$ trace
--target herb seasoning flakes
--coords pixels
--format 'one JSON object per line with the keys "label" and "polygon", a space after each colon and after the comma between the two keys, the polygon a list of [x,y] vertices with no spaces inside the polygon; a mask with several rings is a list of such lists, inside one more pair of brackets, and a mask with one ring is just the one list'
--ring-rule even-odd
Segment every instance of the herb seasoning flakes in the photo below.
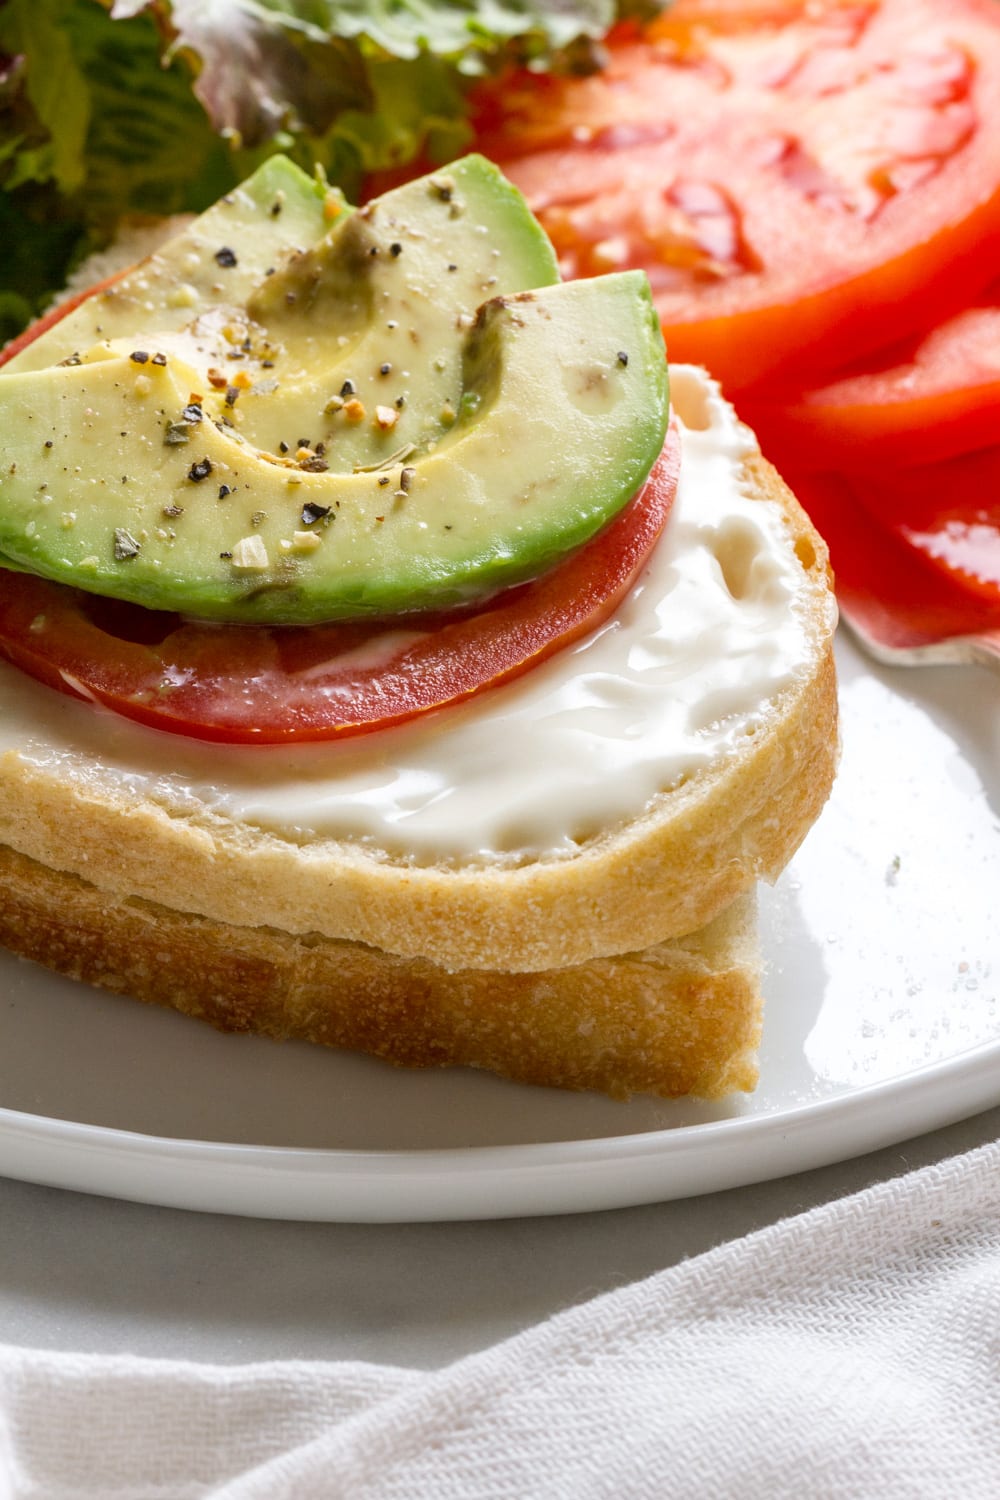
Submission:
{"label": "herb seasoning flakes", "polygon": [[140,542],[125,528],[115,528],[113,548],[114,557],[116,561],[127,561],[135,558],[139,553],[141,546]]}

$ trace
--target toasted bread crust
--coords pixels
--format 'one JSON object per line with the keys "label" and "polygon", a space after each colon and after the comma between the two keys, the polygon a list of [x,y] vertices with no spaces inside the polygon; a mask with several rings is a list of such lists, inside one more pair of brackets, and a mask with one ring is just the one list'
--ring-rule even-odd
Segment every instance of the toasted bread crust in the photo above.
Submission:
{"label": "toasted bread crust", "polygon": [[602,1091],[618,1098],[637,1093],[715,1097],[754,1086],[761,1011],[753,897],[744,897],[701,933],[645,951],[535,974],[448,972],[425,960],[406,960],[346,941],[224,924],[134,898],[112,899],[93,885],[0,847],[0,944],[72,977],[198,1017],[225,1031],[249,1031],[280,1039],[293,1038],[362,1051],[406,1067],[474,1066],[527,1083]]}
{"label": "toasted bread crust", "polygon": [[828,796],[837,757],[836,690],[832,650],[833,617],[825,546],[774,469],[757,455],[745,461],[747,491],[781,506],[802,570],[802,592],[813,648],[810,666],[774,703],[763,725],[728,758],[660,796],[634,822],[602,833],[569,858],[535,860],[516,867],[413,865],[378,851],[328,839],[299,843],[227,820],[215,813],[153,804],[126,783],[87,766],[82,774],[37,766],[13,752],[0,759],[0,841],[54,870],[79,875],[115,901],[136,897],[227,924],[346,940],[449,970],[544,971],[650,947],[703,927],[759,878],[774,878],[795,851]]}

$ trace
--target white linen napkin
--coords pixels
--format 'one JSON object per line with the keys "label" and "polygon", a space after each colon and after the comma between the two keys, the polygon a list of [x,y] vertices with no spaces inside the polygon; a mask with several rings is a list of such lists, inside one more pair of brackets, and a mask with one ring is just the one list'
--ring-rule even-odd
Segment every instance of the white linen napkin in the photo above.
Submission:
{"label": "white linen napkin", "polygon": [[524,1500],[528,1498],[646,1500],[741,1496],[741,1500],[953,1497],[994,1500],[1000,1495],[1000,1142],[782,1223],[571,1310],[434,1374],[358,1363],[275,1363],[235,1368],[0,1348],[0,1500]]}

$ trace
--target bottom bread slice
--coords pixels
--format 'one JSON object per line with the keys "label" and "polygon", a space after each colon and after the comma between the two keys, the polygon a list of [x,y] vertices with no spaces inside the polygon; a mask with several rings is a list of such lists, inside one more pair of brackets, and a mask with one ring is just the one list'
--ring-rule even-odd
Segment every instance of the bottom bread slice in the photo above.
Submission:
{"label": "bottom bread slice", "polygon": [[86,882],[0,846],[0,945],[65,975],[197,1017],[219,1028],[359,1050],[406,1067],[473,1066],[527,1083],[599,1091],[621,1098],[635,1093],[712,1098],[755,1087],[761,1014],[755,896],[742,896],[699,932],[642,950],[542,972],[448,971],[424,959],[405,959],[353,942],[222,923],[136,898],[116,899]]}

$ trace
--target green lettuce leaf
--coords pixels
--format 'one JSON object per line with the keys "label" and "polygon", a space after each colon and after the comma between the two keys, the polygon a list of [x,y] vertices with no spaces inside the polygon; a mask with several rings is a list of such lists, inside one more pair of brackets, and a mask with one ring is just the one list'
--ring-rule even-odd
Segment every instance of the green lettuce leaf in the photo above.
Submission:
{"label": "green lettuce leaf", "polygon": [[[11,178],[15,187],[23,180],[53,180],[66,192],[80,187],[85,176],[84,151],[91,110],[90,90],[73,48],[69,32],[62,23],[68,8],[65,4],[28,4],[23,0],[8,0],[0,12],[0,45],[9,58],[9,68],[17,61],[17,81],[47,139],[35,145],[21,140]],[[0,149],[9,142],[0,140]]]}
{"label": "green lettuce leaf", "polygon": [[8,0],[0,6],[0,279],[0,340],[10,337],[59,290],[74,263],[110,236],[123,217],[136,214],[163,214],[203,207],[228,189],[239,171],[232,150],[219,136],[192,92],[190,67],[179,59],[164,67],[164,38],[151,14],[118,25],[96,0]]}

